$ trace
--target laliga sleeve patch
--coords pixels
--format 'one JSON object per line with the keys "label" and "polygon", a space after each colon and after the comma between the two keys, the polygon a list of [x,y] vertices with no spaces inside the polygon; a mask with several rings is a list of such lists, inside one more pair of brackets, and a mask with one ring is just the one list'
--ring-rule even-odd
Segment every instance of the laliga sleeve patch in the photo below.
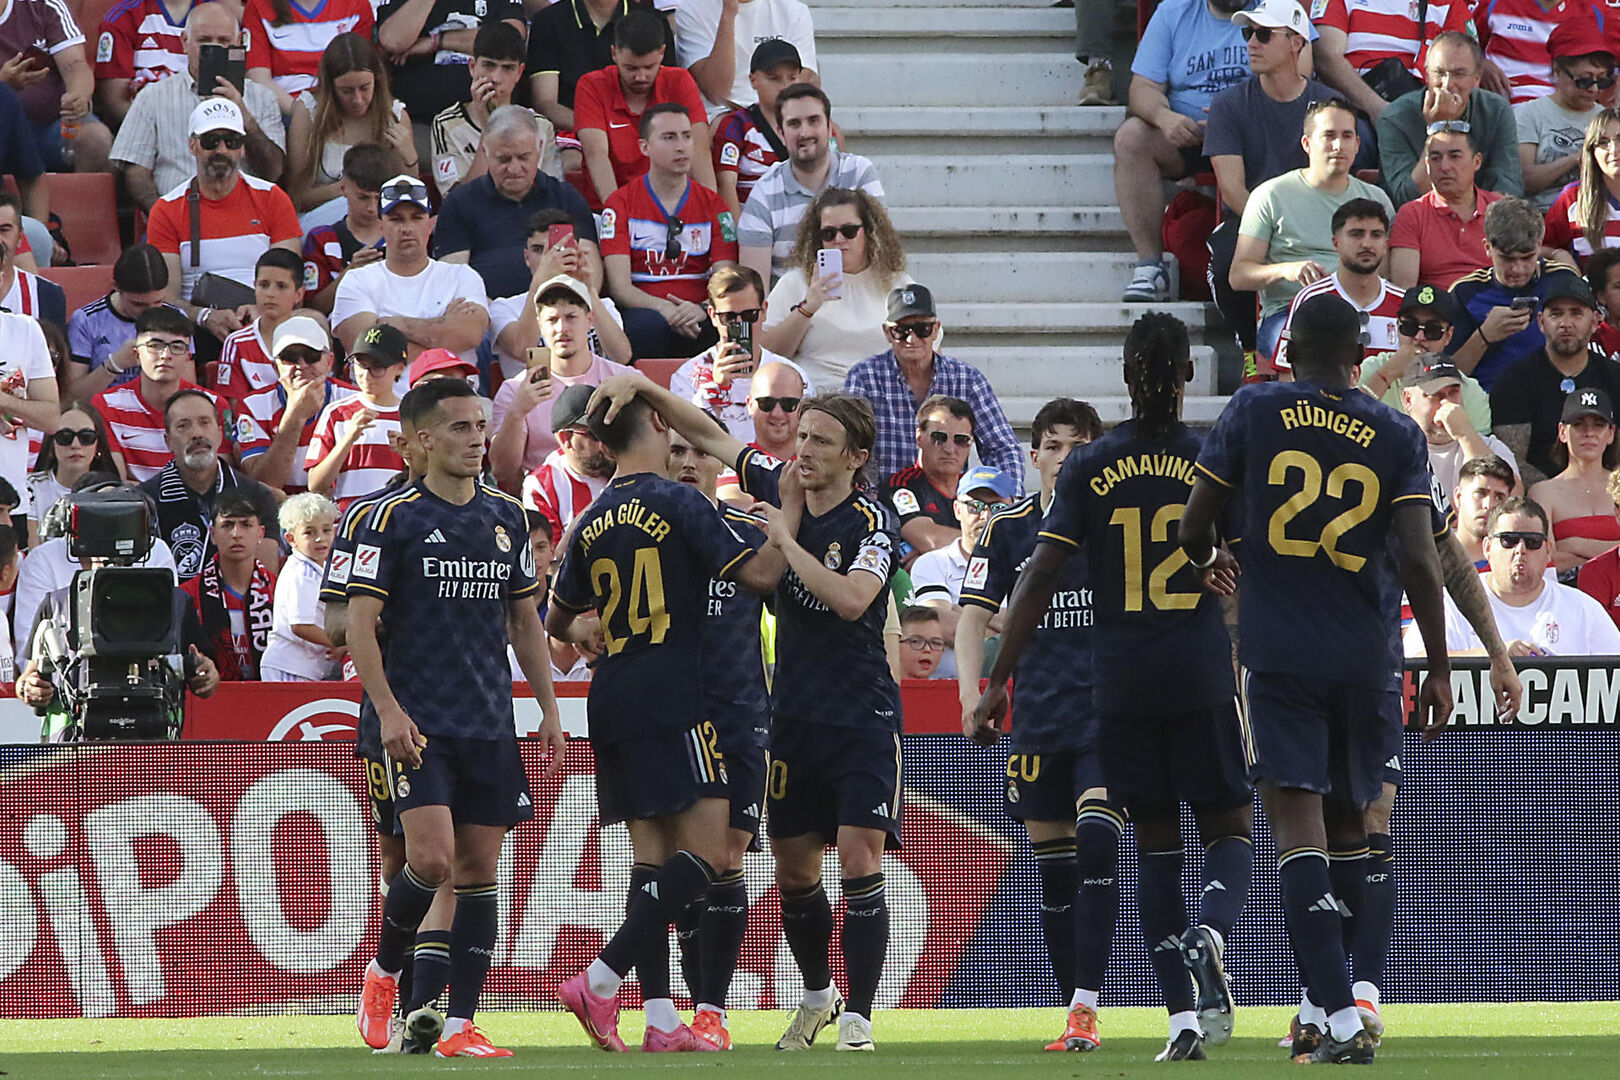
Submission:
{"label": "laliga sleeve patch", "polygon": [[734,143],[727,143],[722,146],[720,157],[720,165],[724,167],[735,167],[739,164],[740,154],[738,145]]}
{"label": "laliga sleeve patch", "polygon": [[111,31],[105,31],[99,36],[96,54],[96,63],[106,63],[111,60],[114,52],[114,36]]}
{"label": "laliga sleeve patch", "polygon": [[342,550],[334,550],[331,554],[331,559],[328,571],[328,585],[343,585],[348,582],[352,567],[353,553]]}
{"label": "laliga sleeve patch", "polygon": [[1326,15],[1328,4],[1328,0],[1312,0],[1310,11],[1310,16],[1313,22],[1321,19]]}
{"label": "laliga sleeve patch", "polygon": [[318,291],[319,271],[315,263],[307,260],[304,264],[303,279],[303,287],[308,292]]}
{"label": "laliga sleeve patch", "polygon": [[380,548],[374,545],[360,544],[356,549],[353,568],[353,577],[357,580],[376,580],[380,567]]}
{"label": "laliga sleeve patch", "polygon": [[598,217],[597,228],[599,239],[606,240],[615,238],[616,232],[616,212],[610,208],[602,210]]}
{"label": "laliga sleeve patch", "polygon": [[964,580],[964,588],[973,589],[981,589],[986,585],[988,574],[988,558],[981,556],[977,556],[970,560]]}
{"label": "laliga sleeve patch", "polygon": [[920,514],[921,508],[916,495],[907,488],[898,488],[892,495],[893,505],[898,515],[905,517]]}
{"label": "laliga sleeve patch", "polygon": [[243,415],[237,418],[236,430],[238,442],[246,442],[251,440],[253,436],[253,422],[250,417]]}
{"label": "laliga sleeve patch", "polygon": [[459,181],[459,169],[453,156],[447,155],[442,155],[435,159],[434,166],[435,178],[441,191],[445,190]]}

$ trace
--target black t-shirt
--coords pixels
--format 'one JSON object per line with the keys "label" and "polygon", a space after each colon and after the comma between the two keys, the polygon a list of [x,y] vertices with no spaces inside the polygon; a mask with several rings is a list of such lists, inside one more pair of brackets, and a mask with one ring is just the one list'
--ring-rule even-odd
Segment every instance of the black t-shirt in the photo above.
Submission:
{"label": "black t-shirt", "polygon": [[[395,97],[404,103],[415,123],[427,123],[439,112],[470,97],[471,76],[468,64],[469,54],[442,48],[434,55],[410,58],[402,65],[390,65],[392,90]],[[522,4],[516,0],[436,0],[418,36],[429,36],[435,31],[450,32],[463,29],[479,29],[485,22],[511,20],[521,24],[526,20]],[[375,15],[378,28],[407,4],[408,0],[389,0]]]}
{"label": "black t-shirt", "polygon": [[157,474],[141,484],[141,489],[155,500],[160,534],[173,552],[177,578],[182,582],[197,576],[216,549],[211,537],[215,501],[222,491],[240,487],[250,492],[267,537],[279,536],[278,505],[271,490],[222,460],[213,491],[199,494],[187,486],[172,461]]}
{"label": "black t-shirt", "polygon": [[1575,389],[1595,388],[1603,390],[1613,400],[1620,400],[1620,364],[1591,350],[1585,369],[1575,376],[1566,376],[1559,372],[1541,349],[1513,363],[1497,379],[1490,392],[1492,422],[1495,426],[1530,424],[1530,434],[1526,462],[1550,477],[1561,470],[1551,461],[1550,451],[1557,441],[1557,429],[1565,398]]}
{"label": "black t-shirt", "polygon": [[[535,13],[530,23],[526,75],[530,78],[543,73],[556,73],[559,79],[558,98],[560,104],[571,109],[574,103],[575,85],[583,74],[606,67],[612,63],[611,50],[614,32],[618,19],[632,7],[656,10],[650,0],[621,0],[618,10],[600,30],[596,28],[582,0],[558,0]],[[665,23],[666,62],[673,62],[675,50],[667,19]]]}

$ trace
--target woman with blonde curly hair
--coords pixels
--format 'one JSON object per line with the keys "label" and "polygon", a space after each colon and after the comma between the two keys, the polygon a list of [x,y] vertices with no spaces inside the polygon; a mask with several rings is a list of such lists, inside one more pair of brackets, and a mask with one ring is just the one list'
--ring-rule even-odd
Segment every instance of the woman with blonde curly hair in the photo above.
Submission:
{"label": "woman with blonde curly hair", "polygon": [[287,138],[287,188],[306,230],[341,219],[348,209],[338,187],[344,154],[352,146],[365,142],[389,147],[398,154],[406,172],[416,174],[419,161],[409,114],[391,93],[386,61],[371,41],[355,33],[343,33],[333,39],[321,56],[317,88],[297,95]]}
{"label": "woman with blonde curly hair", "polygon": [[[886,351],[889,345],[884,332],[888,293],[897,287],[915,281],[906,271],[906,257],[884,207],[865,191],[831,188],[819,194],[804,213],[789,261],[790,269],[772,289],[767,302],[767,319],[761,340],[765,349],[798,362],[821,393],[842,387],[848,370],[858,361]],[[824,248],[842,251],[843,274],[819,274],[816,254]]]}
{"label": "woman with blonde curly hair", "polygon": [[1569,253],[1583,269],[1593,253],[1604,248],[1620,246],[1620,107],[1606,107],[1594,114],[1586,130],[1580,153],[1580,177],[1578,182],[1565,188],[1547,212],[1543,247],[1549,254],[1560,250]]}

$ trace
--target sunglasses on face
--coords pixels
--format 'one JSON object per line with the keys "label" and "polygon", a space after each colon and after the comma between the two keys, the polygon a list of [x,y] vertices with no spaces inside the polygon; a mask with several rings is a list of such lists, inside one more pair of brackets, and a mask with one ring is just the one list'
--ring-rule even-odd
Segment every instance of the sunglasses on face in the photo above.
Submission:
{"label": "sunglasses on face", "polygon": [[761,308],[752,308],[737,311],[721,312],[715,310],[714,314],[720,319],[728,323],[740,323],[755,324],[761,315]]}
{"label": "sunglasses on face", "polygon": [[920,342],[932,337],[937,325],[934,320],[913,324],[890,325],[885,328],[887,333],[897,342],[904,343],[910,340],[914,335]]}
{"label": "sunglasses on face", "polygon": [[88,447],[97,444],[97,432],[93,427],[75,430],[59,429],[52,436],[52,440],[57,446],[66,448],[70,446],[76,441],[82,446]]}
{"label": "sunglasses on face", "polygon": [[1606,90],[1614,86],[1616,82],[1615,76],[1605,76],[1603,77],[1595,77],[1571,78],[1572,83],[1580,90],[1589,91],[1593,89]]}
{"label": "sunglasses on face", "polygon": [[820,238],[823,243],[831,243],[840,235],[847,240],[853,240],[862,230],[863,226],[859,223],[853,223],[839,226],[822,226],[819,231]]}
{"label": "sunglasses on face", "polygon": [[680,219],[671,217],[667,222],[666,245],[664,253],[665,259],[671,261],[681,258],[684,253],[681,241],[681,235],[684,225]]}
{"label": "sunglasses on face", "polygon": [[1426,341],[1438,341],[1445,333],[1447,326],[1444,322],[1438,321],[1419,322],[1416,318],[1399,318],[1397,325],[1399,333],[1403,336],[1415,338],[1421,335]]}
{"label": "sunglasses on face", "polygon": [[1504,548],[1512,549],[1522,542],[1528,551],[1539,551],[1548,539],[1544,533],[1528,532],[1499,532],[1492,535],[1493,539]]}
{"label": "sunglasses on face", "polygon": [[967,498],[960,499],[962,505],[969,513],[977,515],[989,512],[998,512],[1007,508],[1010,504],[1003,501],[990,502]]}
{"label": "sunglasses on face", "polygon": [[300,365],[313,367],[319,364],[321,360],[321,354],[305,349],[294,349],[290,348],[277,357],[279,361],[290,366]]}
{"label": "sunglasses on face", "polygon": [[223,143],[226,148],[233,150],[241,149],[245,142],[245,137],[236,133],[224,132],[210,132],[198,136],[199,145],[204,149],[211,151],[216,149]]}
{"label": "sunglasses on face", "polygon": [[932,443],[937,446],[944,446],[948,440],[954,442],[956,446],[964,448],[970,447],[973,442],[973,435],[964,433],[958,433],[954,435],[940,430],[930,430],[928,435]]}
{"label": "sunglasses on face", "polygon": [[795,397],[779,397],[763,396],[755,398],[755,403],[761,413],[770,413],[780,406],[784,413],[791,414],[797,412],[802,399]]}
{"label": "sunglasses on face", "polygon": [[1268,44],[1277,31],[1272,28],[1245,26],[1240,31],[1244,41],[1257,40],[1262,44]]}
{"label": "sunglasses on face", "polygon": [[945,648],[946,642],[941,638],[926,638],[915,635],[901,638],[901,643],[916,651],[928,651],[941,652]]}

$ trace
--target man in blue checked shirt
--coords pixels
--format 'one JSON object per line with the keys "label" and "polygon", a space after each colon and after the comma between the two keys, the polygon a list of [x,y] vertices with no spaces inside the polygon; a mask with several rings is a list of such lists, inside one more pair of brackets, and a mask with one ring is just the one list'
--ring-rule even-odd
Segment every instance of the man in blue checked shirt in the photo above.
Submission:
{"label": "man in blue checked shirt", "polygon": [[932,395],[949,395],[969,402],[975,419],[974,436],[980,462],[1015,477],[1022,492],[1023,462],[1014,432],[987,378],[973,366],[933,350],[941,328],[930,289],[913,283],[890,292],[885,329],[891,349],[856,363],[846,378],[845,391],[867,398],[877,418],[877,438],[867,470],[869,476],[884,478],[916,462],[915,426],[918,407]]}

